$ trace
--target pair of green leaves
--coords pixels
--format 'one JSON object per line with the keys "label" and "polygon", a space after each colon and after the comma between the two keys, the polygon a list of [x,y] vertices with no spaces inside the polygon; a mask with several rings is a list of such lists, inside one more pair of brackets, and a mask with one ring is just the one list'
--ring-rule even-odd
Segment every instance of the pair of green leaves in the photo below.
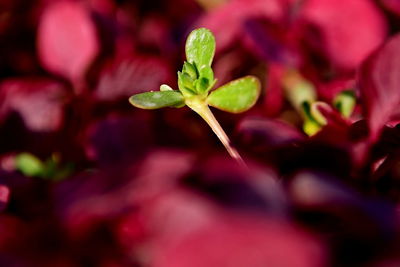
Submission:
{"label": "pair of green leaves", "polygon": [[212,33],[208,29],[200,28],[191,32],[187,39],[185,49],[187,62],[184,62],[182,70],[178,72],[178,84],[179,90],[174,90],[167,85],[161,85],[160,91],[142,93],[131,96],[129,100],[131,104],[139,108],[148,109],[156,109],[166,107],[172,107],[179,108],[195,100],[222,110],[234,113],[239,113],[247,110],[253,106],[259,97],[260,91],[260,84],[257,78],[252,76],[247,76],[230,82],[209,93],[216,82],[213,71],[211,67],[215,52],[215,39]]}

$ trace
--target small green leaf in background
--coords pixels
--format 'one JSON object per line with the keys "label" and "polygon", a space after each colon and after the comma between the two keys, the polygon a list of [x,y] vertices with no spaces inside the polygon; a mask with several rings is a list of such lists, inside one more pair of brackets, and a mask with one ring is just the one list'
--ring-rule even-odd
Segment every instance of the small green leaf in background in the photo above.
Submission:
{"label": "small green leaf in background", "polygon": [[319,132],[321,130],[321,126],[316,122],[314,120],[310,120],[306,119],[303,124],[303,130],[308,136],[312,136]]}
{"label": "small green leaf in background", "polygon": [[23,173],[26,176],[32,177],[33,176],[38,176],[42,175],[43,171],[44,171],[45,167],[44,163],[38,158],[35,156],[29,153],[21,153],[15,157],[15,165],[16,169]]}
{"label": "small green leaf in background", "polygon": [[251,108],[256,102],[260,94],[260,85],[259,80],[255,77],[251,76],[248,76],[232,81],[222,86],[214,91],[208,96],[207,101],[209,105],[219,109],[233,113],[238,113],[243,112]]}
{"label": "small green leaf in background", "polygon": [[73,173],[74,167],[73,163],[68,163],[62,166],[60,164],[60,159],[58,155],[54,154],[44,162],[32,154],[25,152],[18,154],[15,158],[15,169],[21,172],[28,177],[37,177],[54,181],[58,181],[63,179],[67,177]]}
{"label": "small green leaf in background", "polygon": [[204,66],[211,66],[213,59],[215,51],[215,45],[216,47],[214,35],[209,30],[204,28],[200,28],[191,32],[187,39],[186,44],[185,50],[187,59],[189,63],[194,63],[199,71]]}
{"label": "small green leaf in background", "polygon": [[307,135],[311,136],[315,134],[321,130],[323,126],[327,125],[327,120],[319,110],[318,107],[322,105],[327,105],[326,103],[317,101],[312,103],[308,101],[304,101],[302,105],[302,114],[304,119],[303,126],[303,130]]}
{"label": "small green leaf in background", "polygon": [[286,95],[289,101],[295,109],[296,108],[300,112],[303,108],[303,102],[313,103],[317,98],[316,91],[314,85],[310,82],[301,76],[298,72],[294,71],[289,71],[285,76],[283,80],[283,87],[284,85]]}
{"label": "small green leaf in background", "polygon": [[340,93],[334,98],[333,103],[334,107],[346,118],[349,118],[353,112],[356,105],[356,99],[354,91],[350,90],[345,90]]}
{"label": "small green leaf in background", "polygon": [[184,103],[184,99],[181,93],[175,90],[173,91],[167,91],[147,92],[131,96],[129,99],[130,102],[133,106],[144,109],[156,109],[166,107],[181,107]]}

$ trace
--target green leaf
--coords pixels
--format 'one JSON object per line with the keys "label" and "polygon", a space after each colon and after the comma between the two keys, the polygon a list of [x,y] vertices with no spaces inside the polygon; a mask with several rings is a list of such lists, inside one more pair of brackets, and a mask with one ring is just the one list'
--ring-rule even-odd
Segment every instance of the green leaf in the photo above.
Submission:
{"label": "green leaf", "polygon": [[215,45],[216,47],[214,35],[208,29],[204,28],[200,28],[191,32],[187,38],[185,50],[187,59],[190,63],[194,63],[199,70],[204,66],[211,66],[213,59],[215,51]]}
{"label": "green leaf", "polygon": [[260,82],[256,77],[252,76],[248,76],[232,81],[215,90],[208,96],[207,101],[209,105],[222,110],[234,113],[238,113],[243,112],[251,108],[256,102],[260,94]]}
{"label": "green leaf", "polygon": [[321,127],[318,123],[313,120],[306,119],[304,122],[303,126],[303,130],[308,136],[312,136],[314,135],[320,131]]}
{"label": "green leaf", "polygon": [[356,105],[356,97],[354,91],[350,90],[345,90],[340,93],[334,98],[333,103],[335,107],[345,118],[349,118],[353,112]]}
{"label": "green leaf", "polygon": [[194,80],[188,75],[190,74],[184,73],[178,73],[178,78],[183,85],[185,87],[193,90],[195,88],[194,84]]}
{"label": "green leaf", "polygon": [[326,119],[321,113],[318,109],[319,104],[320,105],[327,105],[326,103],[320,102],[314,102],[310,103],[309,101],[304,101],[301,106],[301,110],[303,117],[304,120],[303,125],[303,130],[306,134],[310,136],[314,135],[318,132],[319,132],[321,128],[327,124],[327,120]]}
{"label": "green leaf", "polygon": [[190,62],[185,61],[181,72],[186,73],[194,80],[198,78],[198,72],[196,66],[193,64],[188,63]]}
{"label": "green leaf", "polygon": [[208,79],[206,78],[201,78],[196,81],[196,91],[200,93],[205,92],[209,89],[210,84]]}
{"label": "green leaf", "polygon": [[300,111],[304,102],[312,103],[317,100],[316,91],[314,85],[310,82],[302,77],[298,72],[294,71],[290,71],[285,75],[283,79],[283,83],[287,97],[289,101],[296,109]]}
{"label": "green leaf", "polygon": [[42,174],[45,167],[44,163],[39,159],[35,156],[29,153],[21,153],[15,157],[15,161],[16,169],[22,172],[24,175],[32,177],[33,176],[39,176]]}
{"label": "green leaf", "polygon": [[129,99],[130,102],[133,106],[144,109],[156,109],[166,107],[182,107],[184,104],[184,99],[181,93],[175,90],[173,91],[169,91],[147,92],[131,96]]}
{"label": "green leaf", "polygon": [[[185,98],[188,97],[192,97],[190,96],[196,95],[195,89],[193,84],[188,84],[188,83],[187,79],[188,75],[178,71],[178,88]],[[187,86],[185,85],[189,85],[189,87]]]}
{"label": "green leaf", "polygon": [[202,77],[208,79],[209,81],[213,81],[214,79],[214,74],[212,68],[208,66],[204,66],[200,69],[199,73],[200,71],[200,77]]}

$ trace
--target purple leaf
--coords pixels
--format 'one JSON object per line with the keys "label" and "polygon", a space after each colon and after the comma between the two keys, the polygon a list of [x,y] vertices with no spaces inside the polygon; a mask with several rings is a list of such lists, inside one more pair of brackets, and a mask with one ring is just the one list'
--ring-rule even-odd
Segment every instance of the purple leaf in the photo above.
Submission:
{"label": "purple leaf", "polygon": [[47,7],[42,15],[38,31],[38,50],[39,56],[44,67],[50,71],[63,76],[74,82],[80,81],[86,69],[97,54],[99,49],[96,34],[96,30],[89,13],[80,3],[69,1],[60,1],[51,4]]}
{"label": "purple leaf", "polygon": [[277,146],[296,143],[302,141],[306,138],[302,133],[292,126],[288,124],[278,120],[257,118],[253,117],[254,118],[248,117],[250,118],[246,118],[239,124],[238,129],[242,142],[249,146],[259,149],[265,149]]}

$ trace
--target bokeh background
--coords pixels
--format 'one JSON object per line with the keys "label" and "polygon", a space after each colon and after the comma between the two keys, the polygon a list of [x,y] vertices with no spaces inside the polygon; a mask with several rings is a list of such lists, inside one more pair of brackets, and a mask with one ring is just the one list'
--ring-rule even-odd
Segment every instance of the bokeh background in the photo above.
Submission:
{"label": "bokeh background", "polygon": [[[400,98],[400,37],[396,35],[400,28],[400,0],[196,0],[0,0],[0,266],[25,267],[116,266],[153,267],[321,267],[337,266],[400,267],[400,129],[398,125]],[[188,108],[147,111],[134,108],[127,99],[134,94],[158,89],[164,82],[177,90],[177,73],[185,59],[184,46],[187,35],[197,27],[206,27],[215,34],[217,46],[213,67],[219,85],[246,75],[256,75],[262,83],[261,97],[252,109],[242,114],[233,114],[212,110],[248,165],[245,169],[232,160],[204,121]]]}

